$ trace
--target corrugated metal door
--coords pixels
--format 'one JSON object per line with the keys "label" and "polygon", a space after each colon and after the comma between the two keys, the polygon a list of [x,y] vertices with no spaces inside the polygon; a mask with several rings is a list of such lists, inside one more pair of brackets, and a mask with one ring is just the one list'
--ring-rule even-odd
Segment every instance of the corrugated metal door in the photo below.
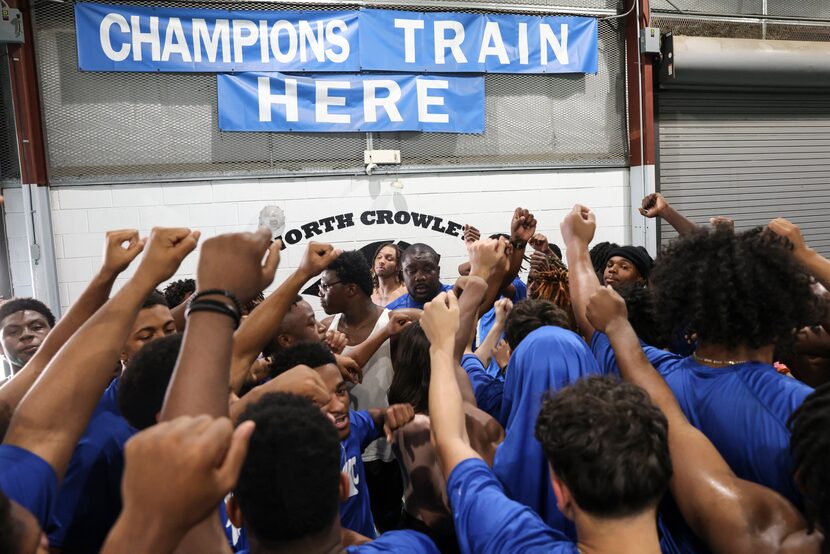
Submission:
{"label": "corrugated metal door", "polygon": [[[826,256],[830,256],[830,104],[830,93],[806,94],[691,91],[673,91],[661,90],[658,101],[658,173],[660,190],[673,206],[696,223],[707,224],[710,217],[719,215],[734,218],[738,230],[764,225],[777,216],[786,217],[799,225],[811,246]],[[661,223],[660,238],[664,244],[677,234],[669,225]]]}

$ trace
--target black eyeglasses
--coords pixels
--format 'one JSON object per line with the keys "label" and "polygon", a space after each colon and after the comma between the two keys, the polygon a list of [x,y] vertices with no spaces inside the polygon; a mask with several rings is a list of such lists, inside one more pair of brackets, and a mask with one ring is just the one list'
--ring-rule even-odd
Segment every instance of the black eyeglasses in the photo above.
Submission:
{"label": "black eyeglasses", "polygon": [[320,282],[319,287],[320,292],[324,293],[326,292],[332,287],[337,284],[341,284],[343,282],[341,281],[336,281],[338,282],[328,283],[324,283]]}

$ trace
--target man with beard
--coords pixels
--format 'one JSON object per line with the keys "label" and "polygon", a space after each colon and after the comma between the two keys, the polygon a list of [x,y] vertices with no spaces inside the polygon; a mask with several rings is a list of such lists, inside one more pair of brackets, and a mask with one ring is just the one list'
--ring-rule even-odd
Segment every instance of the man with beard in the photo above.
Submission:
{"label": "man with beard", "polygon": [[440,282],[440,255],[433,249],[426,244],[416,243],[407,248],[402,255],[402,264],[404,280],[408,292],[386,306],[389,310],[404,308],[410,308],[423,309],[424,304],[432,300],[441,292],[445,292],[452,289],[452,285],[445,285]]}

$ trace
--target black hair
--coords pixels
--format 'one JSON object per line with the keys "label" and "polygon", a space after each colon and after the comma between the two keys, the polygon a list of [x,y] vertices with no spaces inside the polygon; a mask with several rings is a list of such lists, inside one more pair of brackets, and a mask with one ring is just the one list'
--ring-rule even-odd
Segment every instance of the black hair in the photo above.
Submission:
{"label": "black hair", "polygon": [[378,246],[370,263],[370,268],[373,286],[373,290],[379,287],[379,281],[374,269],[374,263],[382,249],[388,247],[392,247],[395,251],[395,260],[397,271],[397,281],[403,284],[402,257],[403,252],[400,246],[392,242],[387,242]]}
{"label": "black hair", "polygon": [[320,409],[304,398],[284,393],[269,393],[246,408],[238,422],[253,420],[256,425],[250,440],[247,454],[234,493],[241,510],[246,529],[257,542],[268,548],[276,548],[280,542],[294,540],[324,532],[334,523],[339,510],[340,446],[337,431]]}
{"label": "black hair", "polygon": [[17,520],[13,517],[11,500],[0,490],[0,552],[7,552],[9,553],[18,552],[19,548],[20,533]]}
{"label": "black hair", "polygon": [[273,378],[299,365],[305,365],[309,367],[314,368],[329,364],[336,364],[336,360],[334,355],[328,346],[320,342],[303,342],[286,349],[282,349],[275,353],[272,359],[271,365],[270,376]]}
{"label": "black hair", "polygon": [[604,242],[598,243],[590,249],[589,254],[594,271],[601,275],[605,268],[608,258],[608,253],[614,249],[619,248],[618,244],[609,242]]}
{"label": "black hair", "polygon": [[161,305],[169,308],[170,306],[167,301],[163,293],[157,290],[153,290],[144,300],[141,309],[146,309],[151,308],[158,305]]}
{"label": "black hair", "polygon": [[430,376],[430,358],[429,351],[430,343],[419,322],[413,322],[402,331],[399,337],[393,360],[393,376],[387,395],[389,404],[407,403],[413,405],[416,413],[428,413],[428,403]]}
{"label": "black hair", "polygon": [[122,415],[131,425],[140,431],[156,424],[156,414],[161,410],[165,396],[181,347],[183,335],[176,333],[152,341],[143,346],[129,361],[120,379],[118,387],[118,405]]}
{"label": "black hair", "polygon": [[401,257],[401,263],[403,263],[403,259],[416,254],[422,253],[426,253],[430,255],[435,258],[435,263],[440,263],[441,256],[431,247],[425,244],[421,243],[414,243],[404,250]]}
{"label": "black hair", "polygon": [[628,313],[628,319],[637,336],[648,345],[661,349],[669,346],[670,340],[658,323],[656,306],[652,289],[644,286],[642,282],[634,282],[632,283],[621,283],[615,287],[615,291],[624,299]]}
{"label": "black hair", "polygon": [[12,298],[0,304],[0,322],[8,316],[15,313],[23,311],[33,311],[42,315],[47,321],[50,327],[54,327],[55,323],[55,317],[51,310],[42,302],[33,298]]}
{"label": "black hair", "polygon": [[196,289],[196,281],[193,279],[181,279],[169,283],[163,292],[165,298],[167,302],[168,307],[177,307],[185,301],[185,295],[195,293]]}
{"label": "black hair", "polygon": [[248,315],[265,300],[264,294],[261,291],[257,296],[246,302],[243,306],[243,315]]}
{"label": "black hair", "polygon": [[515,350],[521,341],[534,330],[544,326],[556,326],[571,330],[571,324],[566,311],[547,300],[537,299],[526,299],[516,303],[506,319],[504,333],[505,339],[511,350]]}
{"label": "black hair", "polygon": [[701,343],[712,343],[731,348],[742,346],[758,348],[773,344],[786,353],[794,343],[794,330],[814,324],[823,317],[824,307],[811,289],[812,279],[795,260],[785,240],[760,228],[737,234],[721,228],[702,228],[681,237],[663,249],[651,274],[651,282],[658,311],[658,323],[671,336],[677,336],[689,328],[696,333]]}
{"label": "black hair", "polygon": [[[790,450],[793,461],[795,477],[804,493],[805,509],[809,532],[812,533],[818,526],[824,534],[830,533],[830,474],[827,470],[827,461],[830,457],[830,437],[827,432],[830,421],[830,382],[817,388],[807,397],[799,408],[793,412],[788,421],[788,426],[791,433]],[[825,538],[821,547],[822,554],[830,554],[830,539]]]}
{"label": "black hair", "polygon": [[368,296],[372,296],[373,288],[371,267],[362,252],[356,250],[354,251],[345,251],[332,262],[326,269],[333,271],[340,282],[354,284],[363,292]]}
{"label": "black hair", "polygon": [[577,505],[586,512],[597,517],[618,518],[632,516],[657,505],[667,488],[673,472],[668,443],[668,423],[664,415],[650,400],[646,392],[637,386],[608,377],[592,377],[579,380],[544,400],[537,419],[535,433],[555,474],[569,489]]}

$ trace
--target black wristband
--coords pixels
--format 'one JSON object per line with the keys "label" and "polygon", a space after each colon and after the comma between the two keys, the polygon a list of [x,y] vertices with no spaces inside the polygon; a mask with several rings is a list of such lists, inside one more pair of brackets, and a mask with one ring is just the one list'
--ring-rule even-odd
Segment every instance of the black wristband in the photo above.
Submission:
{"label": "black wristband", "polygon": [[202,299],[195,301],[191,301],[188,306],[185,313],[186,317],[189,317],[193,312],[204,311],[209,311],[225,315],[231,318],[234,322],[234,330],[239,327],[241,320],[241,314],[226,303],[218,300]]}
{"label": "black wristband", "polygon": [[519,240],[510,241],[515,250],[516,249],[522,249],[526,248],[527,244],[527,242]]}
{"label": "black wristband", "polygon": [[242,307],[237,297],[231,291],[218,289],[208,289],[206,290],[198,291],[191,297],[190,302],[191,304],[205,296],[216,295],[223,296],[231,300],[235,307],[238,314],[242,315]]}

